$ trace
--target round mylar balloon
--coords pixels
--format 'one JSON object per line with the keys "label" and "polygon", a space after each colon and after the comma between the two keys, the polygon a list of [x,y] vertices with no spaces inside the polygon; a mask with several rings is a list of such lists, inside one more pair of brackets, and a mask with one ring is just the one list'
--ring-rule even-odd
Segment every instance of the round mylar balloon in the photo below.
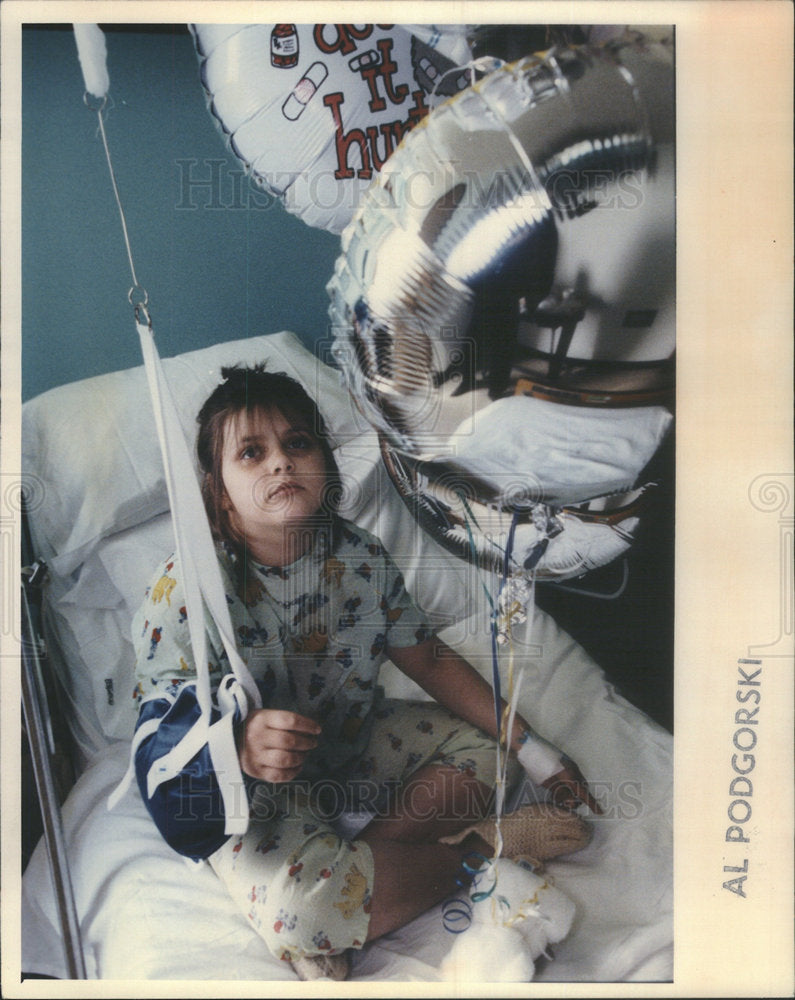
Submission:
{"label": "round mylar balloon", "polygon": [[258,182],[307,223],[339,233],[349,221],[362,194],[404,136],[437,104],[467,85],[469,76],[457,66],[470,60],[464,26],[407,25],[263,24],[215,25],[192,24],[191,28],[201,66],[201,77],[213,113],[235,153]]}
{"label": "round mylar balloon", "polygon": [[[434,110],[387,161],[342,239],[343,251],[329,285],[336,357],[360,408],[379,433],[385,462],[401,494],[426,528],[458,553],[515,574],[535,568],[540,576],[573,577],[614,558],[629,545],[636,519],[625,516],[642,471],[657,450],[670,424],[664,369],[671,351],[674,238],[672,55],[667,46],[634,42],[628,45],[565,49],[504,66]],[[611,341],[612,366],[603,380],[569,371],[570,348],[582,326],[588,333],[585,358],[596,358],[595,341]],[[537,344],[539,330],[547,339],[546,352]]]}

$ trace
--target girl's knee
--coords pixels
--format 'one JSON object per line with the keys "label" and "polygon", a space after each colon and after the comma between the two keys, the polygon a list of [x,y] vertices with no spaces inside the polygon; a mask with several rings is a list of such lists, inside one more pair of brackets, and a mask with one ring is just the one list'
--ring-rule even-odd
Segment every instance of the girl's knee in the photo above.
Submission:
{"label": "girl's knee", "polygon": [[267,886],[252,888],[249,919],[275,956],[280,958],[328,953],[362,945],[367,935],[373,879],[373,863],[369,847],[361,842],[349,843],[329,833],[308,841],[288,859],[288,863],[275,873]]}

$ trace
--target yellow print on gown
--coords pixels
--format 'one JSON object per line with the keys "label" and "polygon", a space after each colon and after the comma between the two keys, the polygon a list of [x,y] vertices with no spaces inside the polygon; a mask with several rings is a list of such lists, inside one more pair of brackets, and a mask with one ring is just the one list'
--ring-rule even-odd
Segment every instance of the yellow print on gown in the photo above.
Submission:
{"label": "yellow print on gown", "polygon": [[351,919],[359,908],[363,908],[367,913],[370,900],[367,888],[367,878],[354,863],[345,879],[346,885],[341,891],[342,895],[350,898],[333,904],[335,908],[339,909],[344,919]]}

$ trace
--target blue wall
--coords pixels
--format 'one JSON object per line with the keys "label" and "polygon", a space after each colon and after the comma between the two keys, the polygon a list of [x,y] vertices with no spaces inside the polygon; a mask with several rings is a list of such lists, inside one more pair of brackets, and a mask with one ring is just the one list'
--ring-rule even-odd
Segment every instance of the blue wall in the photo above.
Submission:
{"label": "blue wall", "polygon": [[[207,109],[191,37],[183,27],[169,32],[106,31],[112,104],[105,125],[128,225],[138,279],[147,289],[160,354],[168,356],[227,340],[292,328],[310,348],[327,333],[326,286],[339,250],[339,237],[307,226],[252,186],[227,148]],[[83,83],[71,29],[23,29],[22,58],[23,107],[22,274],[22,391],[24,400],[56,385],[142,363],[127,294],[132,281],[95,115],[83,103]],[[189,178],[208,181],[214,169],[220,182],[213,186],[185,187]]]}

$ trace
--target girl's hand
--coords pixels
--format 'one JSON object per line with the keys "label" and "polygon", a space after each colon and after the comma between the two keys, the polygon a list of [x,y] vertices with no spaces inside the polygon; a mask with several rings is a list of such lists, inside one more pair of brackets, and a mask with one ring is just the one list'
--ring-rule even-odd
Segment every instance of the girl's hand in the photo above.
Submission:
{"label": "girl's hand", "polygon": [[241,768],[249,776],[273,783],[284,783],[297,777],[302,770],[307,753],[317,747],[321,726],[312,719],[290,711],[267,709],[258,709],[246,717],[239,754]]}
{"label": "girl's hand", "polygon": [[554,803],[574,810],[580,803],[584,803],[594,814],[603,815],[603,810],[589,792],[587,783],[576,763],[569,758],[562,756],[561,761],[566,766],[540,784],[550,791]]}
{"label": "girl's hand", "polygon": [[594,814],[602,814],[602,809],[589,792],[587,783],[577,764],[557,747],[533,731],[529,726],[520,724],[516,744],[517,759],[532,781],[551,791],[553,803],[573,809],[583,802]]}

